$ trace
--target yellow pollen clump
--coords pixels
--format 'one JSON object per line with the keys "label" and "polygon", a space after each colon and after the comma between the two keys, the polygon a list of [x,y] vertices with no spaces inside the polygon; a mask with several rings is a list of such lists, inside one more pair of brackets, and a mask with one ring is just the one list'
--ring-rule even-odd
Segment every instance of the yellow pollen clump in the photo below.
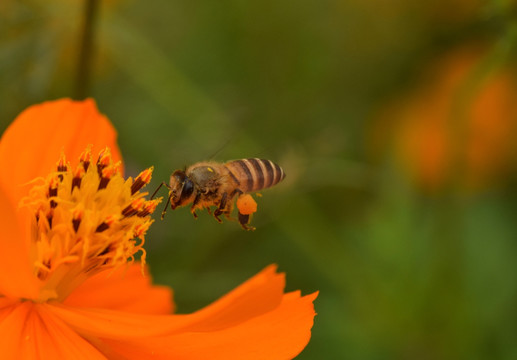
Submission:
{"label": "yellow pollen clump", "polygon": [[240,196],[239,196],[236,204],[240,214],[246,215],[250,215],[256,212],[257,210],[257,204],[253,198],[250,194],[244,194]]}
{"label": "yellow pollen clump", "polygon": [[96,163],[92,163],[91,151],[89,146],[80,156],[78,165],[73,169],[62,154],[56,165],[56,171],[51,173],[31,189],[28,196],[22,200],[22,205],[28,208],[34,214],[31,247],[31,253],[35,274],[42,283],[42,289],[38,301],[46,301],[52,299],[62,300],[88,277],[106,269],[115,268],[134,260],[135,254],[140,253],[142,265],[145,264],[144,236],[153,221],[150,217],[161,199],[145,200],[147,193],[139,191],[150,182],[153,168],[145,170],[133,180],[132,178],[124,179],[120,172],[121,163],[113,163],[109,148],[102,150]]}

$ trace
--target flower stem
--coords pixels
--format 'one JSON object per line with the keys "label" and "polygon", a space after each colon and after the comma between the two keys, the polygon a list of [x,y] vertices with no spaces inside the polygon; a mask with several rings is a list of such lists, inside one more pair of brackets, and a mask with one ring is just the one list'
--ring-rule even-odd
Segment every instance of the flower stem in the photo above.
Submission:
{"label": "flower stem", "polygon": [[79,99],[84,99],[89,95],[90,87],[93,52],[94,34],[95,23],[98,11],[99,0],[85,0],[84,9],[84,17],[82,31],[80,35],[78,55],[77,70],[74,88],[74,98]]}

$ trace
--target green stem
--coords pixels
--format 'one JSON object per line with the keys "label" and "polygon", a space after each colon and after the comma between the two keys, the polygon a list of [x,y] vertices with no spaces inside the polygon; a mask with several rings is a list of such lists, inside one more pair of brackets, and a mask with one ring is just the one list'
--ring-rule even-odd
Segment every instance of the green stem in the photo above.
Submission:
{"label": "green stem", "polygon": [[76,74],[74,93],[74,98],[79,99],[84,99],[89,95],[90,87],[93,52],[94,34],[95,23],[98,11],[99,0],[86,0],[84,10],[84,18],[82,31],[80,35],[80,47],[78,53],[77,73]]}

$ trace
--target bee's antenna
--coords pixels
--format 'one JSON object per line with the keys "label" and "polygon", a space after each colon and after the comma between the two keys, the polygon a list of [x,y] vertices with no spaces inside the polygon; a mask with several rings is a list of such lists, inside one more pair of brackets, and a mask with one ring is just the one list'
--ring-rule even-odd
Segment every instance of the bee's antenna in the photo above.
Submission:
{"label": "bee's antenna", "polygon": [[150,198],[151,201],[155,196],[160,188],[165,185],[168,189],[169,187],[166,183],[162,181],[162,182],[155,191]]}
{"label": "bee's antenna", "polygon": [[228,138],[224,143],[224,144],[219,147],[219,148],[215,150],[209,158],[209,159],[213,159],[220,153],[225,149],[232,140],[232,138]]}

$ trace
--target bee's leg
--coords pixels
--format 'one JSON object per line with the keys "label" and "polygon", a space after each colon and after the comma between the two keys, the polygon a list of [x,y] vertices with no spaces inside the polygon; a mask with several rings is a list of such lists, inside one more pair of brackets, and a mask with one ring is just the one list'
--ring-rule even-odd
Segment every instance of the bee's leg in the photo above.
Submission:
{"label": "bee's leg", "polygon": [[248,226],[248,225],[250,221],[250,216],[248,213],[247,215],[241,214],[239,211],[238,216],[238,220],[243,229],[248,230],[255,230],[255,227],[251,226]]}
{"label": "bee's leg", "polygon": [[243,192],[241,189],[237,188],[231,193],[232,198],[233,197],[236,195],[240,195],[244,193]]}
{"label": "bee's leg", "polygon": [[167,199],[167,201],[161,215],[161,220],[163,220],[166,212],[167,210],[168,205],[170,204],[170,200],[171,198],[170,193]]}
{"label": "bee's leg", "polygon": [[218,217],[225,212],[225,209],[227,205],[228,196],[228,192],[224,192],[221,198],[220,203],[218,207],[214,212],[214,216],[216,220],[220,223],[222,223],[222,220]]}
{"label": "bee's leg", "polygon": [[[256,228],[252,226],[248,226],[250,222],[250,218],[252,216],[249,214],[242,214],[239,210],[238,213],[238,220],[242,228],[249,231],[252,230],[252,232]],[[236,189],[234,193],[235,193],[234,196],[237,195],[239,196],[243,194],[243,193],[240,189]]]}
{"label": "bee's leg", "polygon": [[[250,215],[248,214],[242,214],[239,210],[238,215],[238,220],[242,228],[249,231],[250,230],[255,230],[255,227],[249,226],[248,225],[250,221]],[[239,196],[243,194],[243,191],[237,188],[229,195],[232,200],[230,203],[230,207],[233,204],[233,199],[235,196]],[[228,211],[224,214],[229,218],[230,218],[230,214],[232,209],[233,208],[229,207]]]}
{"label": "bee's leg", "polygon": [[198,192],[195,197],[194,199],[190,210],[193,216],[194,216],[197,220],[198,216],[195,211],[196,211],[196,208],[199,202],[201,197],[201,193]]}
{"label": "bee's leg", "polygon": [[225,203],[220,205],[220,214],[224,214],[227,219],[230,220],[237,220],[231,216],[233,208],[233,201],[236,195],[238,194],[242,194],[243,192],[239,189],[237,188],[230,193],[226,195]]}

